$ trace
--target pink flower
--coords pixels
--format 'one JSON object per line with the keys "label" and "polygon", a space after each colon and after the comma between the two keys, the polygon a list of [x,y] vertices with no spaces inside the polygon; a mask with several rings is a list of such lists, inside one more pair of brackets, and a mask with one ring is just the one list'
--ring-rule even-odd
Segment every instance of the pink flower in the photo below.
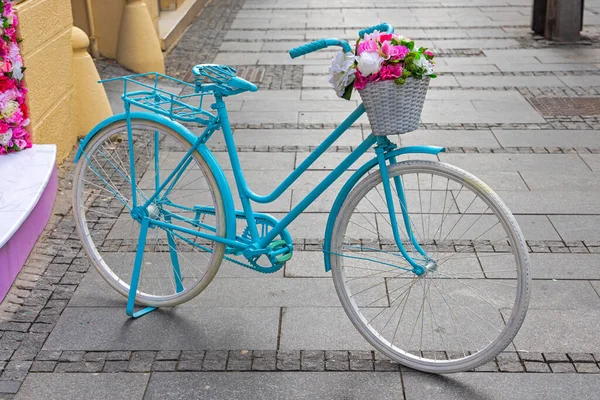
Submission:
{"label": "pink flower", "polygon": [[3,134],[7,132],[9,128],[10,127],[6,124],[0,121],[0,134]]}
{"label": "pink flower", "polygon": [[23,139],[19,139],[19,138],[17,139],[13,139],[15,144],[22,150],[26,148],[27,146],[27,142]]}
{"label": "pink flower", "polygon": [[14,26],[7,28],[4,30],[5,34],[11,38],[13,40],[15,39],[16,31],[14,27]]}
{"label": "pink flower", "polygon": [[0,146],[0,155],[4,155],[7,154],[7,151],[5,147],[4,146]]}
{"label": "pink flower", "polygon": [[394,64],[386,65],[382,66],[381,70],[380,71],[380,79],[383,80],[390,80],[395,79],[401,77],[403,69],[402,70],[402,66],[399,62]]}
{"label": "pink flower", "polygon": [[19,139],[20,138],[24,138],[24,136],[28,135],[29,132],[25,129],[21,127],[16,127],[12,129],[12,134],[13,138]]}
{"label": "pink flower", "polygon": [[393,46],[390,41],[385,41],[382,45],[381,50],[382,56],[387,60],[391,59],[395,60],[402,59],[411,51],[406,47],[401,45]]}
{"label": "pink flower", "polygon": [[422,53],[429,57],[434,57],[434,53],[433,52],[429,50],[426,50]]}
{"label": "pink flower", "polygon": [[376,42],[374,41],[363,41],[358,44],[357,51],[357,55],[359,55],[364,52],[377,52],[378,50],[378,46]]}
{"label": "pink flower", "polygon": [[382,44],[384,41],[388,41],[392,39],[393,35],[388,33],[383,33],[379,35],[379,40]]}
{"label": "pink flower", "polygon": [[13,114],[10,117],[6,118],[6,122],[10,124],[20,125],[23,121],[24,120],[22,112],[18,107]]}
{"label": "pink flower", "polygon": [[357,69],[355,76],[355,81],[354,85],[355,89],[364,89],[364,88],[368,82],[369,83],[375,81],[379,79],[379,75],[378,73],[372,74],[366,77],[361,74]]}

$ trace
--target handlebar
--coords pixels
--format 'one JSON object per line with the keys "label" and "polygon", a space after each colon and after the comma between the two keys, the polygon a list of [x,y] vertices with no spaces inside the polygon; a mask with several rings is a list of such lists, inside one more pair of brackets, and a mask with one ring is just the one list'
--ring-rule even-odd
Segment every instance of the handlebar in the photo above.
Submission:
{"label": "handlebar", "polygon": [[[289,53],[292,59],[330,46],[341,46],[345,52],[351,52],[352,50],[351,46],[345,41],[333,38],[326,39],[321,39],[290,49]],[[363,38],[365,34],[369,34],[376,30],[389,33],[393,33],[394,29],[392,26],[386,23],[381,23],[381,24],[368,28],[364,29],[359,32],[359,36]]]}
{"label": "handlebar", "polygon": [[303,55],[325,48],[329,46],[338,46],[342,47],[345,52],[351,52],[352,50],[350,46],[346,41],[342,41],[338,39],[332,38],[327,39],[322,39],[318,40],[290,49],[289,52],[291,58],[296,58]]}
{"label": "handlebar", "polygon": [[386,23],[381,23],[381,24],[370,27],[359,31],[359,35],[362,39],[363,38],[365,34],[369,34],[375,31],[376,30],[381,32],[392,33],[394,32],[394,29],[390,24]]}

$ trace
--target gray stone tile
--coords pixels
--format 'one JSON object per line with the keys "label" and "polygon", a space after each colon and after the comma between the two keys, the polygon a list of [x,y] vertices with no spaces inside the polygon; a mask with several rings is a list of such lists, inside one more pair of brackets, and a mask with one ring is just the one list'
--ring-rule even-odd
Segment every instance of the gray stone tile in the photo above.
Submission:
{"label": "gray stone tile", "polygon": [[101,400],[112,398],[142,399],[151,374],[122,373],[104,374],[78,373],[62,373],[58,374],[38,373],[33,373],[28,375],[15,399],[19,400],[40,399],[58,399],[65,400],[69,399],[78,400],[83,398],[92,400],[96,399]]}
{"label": "gray stone tile", "polygon": [[331,277],[331,272],[325,272],[324,263],[324,257],[322,252],[318,251],[296,251],[291,259],[286,263],[285,270],[285,277],[298,277],[302,278],[307,277]]}
{"label": "gray stone tile", "polygon": [[371,346],[356,330],[341,307],[308,307],[304,308],[294,308],[286,309],[283,316],[280,345],[281,350],[337,350],[341,349],[372,350]]}
{"label": "gray stone tile", "polygon": [[[524,323],[514,340],[517,350],[546,352],[550,351],[561,352],[581,352],[590,353],[596,351],[600,345],[600,337],[597,333],[600,322],[600,317],[597,309],[559,310],[545,310],[530,309]],[[541,336],[540,332],[545,332]]]}
{"label": "gray stone tile", "polygon": [[576,174],[566,174],[559,171],[553,174],[549,174],[545,172],[533,171],[522,171],[520,174],[529,188],[534,191],[542,191],[546,190],[551,191],[589,191],[597,193],[600,189],[600,172],[583,172]]}
{"label": "gray stone tile", "polygon": [[[259,146],[314,146],[320,144],[331,134],[331,130],[304,129],[300,130],[295,129],[285,130],[254,130],[256,129],[244,130],[239,129],[235,131],[235,141],[237,146],[246,146],[250,145]],[[361,128],[354,128],[345,132],[334,144],[336,146],[357,146],[363,141]],[[269,153],[263,156],[269,156]]]}
{"label": "gray stone tile", "polygon": [[549,64],[536,62],[536,63],[505,62],[504,62],[499,61],[494,64],[501,72],[535,72],[558,71],[574,71],[595,70],[598,68],[593,64]]}
{"label": "gray stone tile", "polygon": [[600,136],[594,130],[506,130],[492,129],[495,136],[503,147],[561,147],[565,148],[576,147],[600,147]]}
{"label": "gray stone tile", "polygon": [[600,172],[600,154],[581,154],[581,157],[593,172]]}
{"label": "gray stone tile", "polygon": [[[590,268],[591,265],[598,265],[600,262],[600,254],[576,254],[554,253],[530,253],[531,265],[531,274],[533,279],[600,279],[600,270],[596,268]],[[499,273],[494,273],[494,270],[499,271],[503,269],[503,260],[503,256],[485,257],[480,258],[481,263],[486,273],[490,277],[500,277]]]}
{"label": "gray stone tile", "polygon": [[[275,170],[280,170],[291,171],[294,167],[295,153],[261,153],[243,152],[238,154],[240,161],[243,170],[268,171]],[[228,153],[224,152],[215,152],[214,154],[217,161],[222,167],[225,170],[231,170]]]}
{"label": "gray stone tile", "polygon": [[[569,215],[550,215],[549,218],[563,239],[567,241],[577,241],[581,240],[594,241],[600,241],[600,229],[597,228],[600,226],[600,215],[589,215],[585,216]],[[598,212],[597,209],[594,213]]]}
{"label": "gray stone tile", "polygon": [[533,280],[532,285],[531,298],[529,310],[570,310],[574,311],[583,310],[600,310],[600,298],[593,288],[589,281],[546,280]]}
{"label": "gray stone tile", "polygon": [[515,216],[520,227],[524,235],[526,240],[560,240],[560,236],[550,222],[547,216],[543,215],[524,215],[520,214]]}
{"label": "gray stone tile", "polygon": [[552,374],[536,374],[462,373],[443,376],[425,374],[413,372],[407,372],[402,374],[405,387],[406,399],[436,399],[459,400],[484,399],[553,399],[560,400],[568,398],[587,399],[595,399],[600,388],[600,379],[593,375],[570,374],[557,376]]}
{"label": "gray stone tile", "polygon": [[574,174],[591,171],[578,155],[574,154],[471,154],[449,153],[440,153],[439,157],[441,161],[449,163],[471,172],[477,176],[480,171],[496,170],[507,171],[531,171],[546,172],[551,174],[557,171],[566,174]]}
{"label": "gray stone tile", "polygon": [[598,212],[598,198],[597,193],[586,191],[516,191],[502,190],[496,192],[512,212],[516,214],[594,214]]}
{"label": "gray stone tile", "polygon": [[600,76],[592,75],[582,75],[580,76],[560,76],[559,79],[566,85],[572,87],[579,87],[600,86]]}
{"label": "gray stone tile", "polygon": [[379,399],[398,399],[398,395],[403,392],[399,373],[322,372],[281,372],[229,373],[203,372],[199,373],[153,373],[146,394],[145,400],[173,398],[232,399],[339,399],[356,399],[369,398],[376,392]]}
{"label": "gray stone tile", "polygon": [[513,86],[520,87],[560,87],[566,85],[556,77],[552,76],[458,76],[457,80],[462,87],[509,87]]}
{"label": "gray stone tile", "polygon": [[467,131],[463,130],[418,130],[400,136],[402,146],[421,145],[449,146],[456,147],[498,147],[499,145],[493,134],[488,130],[471,130]]}
{"label": "gray stone tile", "polygon": [[124,306],[119,308],[107,307],[100,308],[78,307],[70,307],[66,308],[45,344],[45,349],[54,350],[70,349],[77,350],[177,350],[232,349],[275,349],[277,341],[277,332],[279,320],[279,308],[256,308],[252,309],[228,308],[175,308],[168,310],[157,310],[137,320],[133,320],[126,316]]}

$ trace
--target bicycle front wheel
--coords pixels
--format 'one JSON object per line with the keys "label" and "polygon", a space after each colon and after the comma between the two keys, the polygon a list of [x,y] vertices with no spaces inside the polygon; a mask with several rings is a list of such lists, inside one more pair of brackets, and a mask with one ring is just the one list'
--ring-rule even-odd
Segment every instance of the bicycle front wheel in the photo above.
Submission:
{"label": "bicycle front wheel", "polygon": [[[179,134],[166,126],[146,120],[132,119],[131,144],[125,121],[119,121],[105,127],[88,142],[75,171],[73,190],[73,205],[76,228],[88,257],[101,275],[115,290],[124,296],[128,296],[140,230],[140,221],[133,216],[133,180],[136,184],[137,206],[143,204],[154,195],[191,148],[191,144]],[[138,304],[157,307],[173,306],[191,299],[202,291],[213,279],[223,259],[225,245],[177,230],[154,226],[147,233],[144,256],[136,298]],[[172,186],[168,193],[163,189],[145,211],[153,219],[190,229],[221,236],[225,236],[225,218],[221,195],[212,171],[199,152],[193,151],[191,159],[182,168],[177,179],[171,181],[167,187]],[[135,173],[130,169],[133,158]]]}
{"label": "bicycle front wheel", "polygon": [[[336,217],[331,239],[330,259],[335,287],[344,309],[354,325],[371,344],[389,358],[411,368],[432,373],[449,373],[470,370],[492,359],[509,345],[521,326],[528,306],[530,290],[529,259],[524,239],[515,219],[506,206],[490,188],[471,174],[448,164],[426,161],[408,161],[388,166],[389,180],[402,245],[414,261],[425,268],[425,273],[419,276],[400,252],[393,234],[393,224],[379,171],[370,174],[351,191]],[[401,205],[399,191],[402,186],[406,200]],[[413,242],[409,238],[409,232],[416,238]]]}

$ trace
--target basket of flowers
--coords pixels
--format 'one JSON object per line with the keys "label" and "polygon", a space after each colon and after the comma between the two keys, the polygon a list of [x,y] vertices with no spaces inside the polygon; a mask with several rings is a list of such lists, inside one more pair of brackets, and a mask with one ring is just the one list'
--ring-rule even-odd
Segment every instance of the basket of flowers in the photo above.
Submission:
{"label": "basket of flowers", "polygon": [[375,31],[358,39],[354,53],[339,52],[334,56],[329,70],[330,74],[329,82],[334,88],[338,96],[350,100],[353,88],[359,92],[366,110],[374,134],[380,136],[406,133],[417,129],[430,79],[437,77],[433,72],[433,53],[428,49],[416,46],[412,40],[399,35]]}

